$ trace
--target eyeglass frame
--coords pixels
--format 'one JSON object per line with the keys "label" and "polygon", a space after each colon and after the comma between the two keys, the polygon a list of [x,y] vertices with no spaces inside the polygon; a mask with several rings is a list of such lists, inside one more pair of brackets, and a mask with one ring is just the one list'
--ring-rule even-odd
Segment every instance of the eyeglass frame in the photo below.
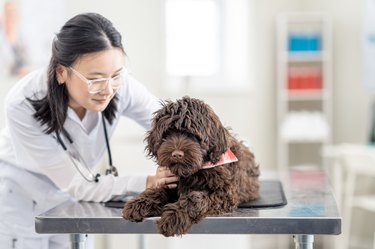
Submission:
{"label": "eyeglass frame", "polygon": [[[72,67],[71,66],[67,67],[77,76],[83,81],[87,84],[88,88],[88,92],[91,94],[95,94],[100,92],[104,90],[105,88],[105,86],[103,89],[96,91],[90,91],[89,88],[92,85],[96,82],[103,81],[107,82],[106,83],[106,87],[107,87],[107,84],[117,79],[122,77],[125,72],[126,74],[126,69],[123,68],[125,67],[122,67],[120,73],[117,75],[113,77],[107,78],[101,78],[90,80],[88,79],[78,71]],[[112,83],[111,86],[113,90],[117,90],[123,84],[121,83],[120,83],[118,88],[113,88]]]}

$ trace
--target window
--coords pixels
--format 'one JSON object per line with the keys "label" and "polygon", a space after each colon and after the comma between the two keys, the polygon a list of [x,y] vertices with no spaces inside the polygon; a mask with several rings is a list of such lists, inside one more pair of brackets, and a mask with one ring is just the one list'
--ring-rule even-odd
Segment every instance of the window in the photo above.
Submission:
{"label": "window", "polygon": [[171,75],[188,76],[198,76],[211,75],[218,72],[219,27],[218,17],[218,7],[215,1],[211,0],[205,0],[197,1],[185,0],[173,1],[169,0],[166,6],[166,27],[167,33],[166,45],[167,49],[166,51],[167,73]]}
{"label": "window", "polygon": [[167,89],[174,92],[199,91],[217,92],[242,91],[250,88],[253,69],[249,58],[251,45],[249,38],[251,31],[249,27],[249,0],[165,0],[165,61],[166,83]]}

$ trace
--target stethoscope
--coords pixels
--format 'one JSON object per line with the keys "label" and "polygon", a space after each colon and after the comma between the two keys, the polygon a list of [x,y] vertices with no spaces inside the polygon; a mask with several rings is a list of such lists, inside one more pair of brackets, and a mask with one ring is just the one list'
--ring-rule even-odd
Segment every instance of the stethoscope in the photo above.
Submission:
{"label": "stethoscope", "polygon": [[[70,143],[70,147],[74,149],[74,151],[69,151],[67,147],[61,138],[59,132],[56,132],[56,137],[58,142],[67,153],[71,161],[75,167],[76,169],[85,180],[89,182],[99,182],[100,173],[99,175],[99,173],[95,175],[86,164],[82,157],[78,151],[75,147],[72,139],[68,132],[64,129],[62,131],[63,134],[69,142]],[[106,144],[108,155],[109,165],[105,172],[106,175],[113,174],[114,176],[118,176],[118,172],[116,167],[113,165],[110,147],[105,119],[103,113],[101,114],[102,118],[102,121],[104,132]],[[85,170],[89,173],[90,177],[88,177],[82,172],[83,168],[79,165],[83,165]],[[79,163],[76,163],[78,159]]]}

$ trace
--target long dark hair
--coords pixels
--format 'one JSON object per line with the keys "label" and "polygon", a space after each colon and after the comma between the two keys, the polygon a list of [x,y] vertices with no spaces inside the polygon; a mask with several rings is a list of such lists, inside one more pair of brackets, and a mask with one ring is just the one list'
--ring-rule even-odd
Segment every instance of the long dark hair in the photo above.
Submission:
{"label": "long dark hair", "polygon": [[[36,99],[26,98],[33,106],[35,110],[34,118],[42,124],[47,126],[44,132],[47,134],[64,132],[63,126],[66,119],[69,97],[65,84],[58,84],[56,73],[56,68],[58,64],[68,67],[72,65],[84,54],[102,51],[112,47],[121,49],[125,55],[121,40],[121,35],[109,20],[97,13],[86,13],[77,15],[66,22],[53,41],[52,48],[52,54],[48,68],[48,86],[47,95],[41,99]],[[111,123],[115,117],[117,109],[117,102],[118,98],[116,94],[103,112],[106,119]]]}

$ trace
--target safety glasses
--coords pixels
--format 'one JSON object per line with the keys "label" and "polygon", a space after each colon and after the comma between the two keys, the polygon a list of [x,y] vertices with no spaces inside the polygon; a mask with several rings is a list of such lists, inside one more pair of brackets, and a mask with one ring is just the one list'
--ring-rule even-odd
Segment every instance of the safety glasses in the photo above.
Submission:
{"label": "safety glasses", "polygon": [[126,72],[126,70],[122,69],[119,73],[114,76],[110,78],[102,78],[90,80],[88,79],[79,72],[72,67],[68,68],[78,77],[87,84],[88,88],[88,92],[91,94],[95,94],[100,92],[107,88],[107,87],[109,83],[113,90],[118,90],[121,86],[123,81],[122,80],[123,76]]}

